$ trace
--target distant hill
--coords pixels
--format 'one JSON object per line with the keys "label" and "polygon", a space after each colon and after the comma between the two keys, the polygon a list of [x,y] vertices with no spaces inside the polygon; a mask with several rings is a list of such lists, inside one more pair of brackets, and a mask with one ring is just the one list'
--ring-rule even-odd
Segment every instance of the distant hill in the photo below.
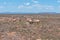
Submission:
{"label": "distant hill", "polygon": [[2,12],[4,13],[0,13],[1,14],[58,14],[60,13],[52,12],[46,12],[34,13],[25,13],[13,12]]}

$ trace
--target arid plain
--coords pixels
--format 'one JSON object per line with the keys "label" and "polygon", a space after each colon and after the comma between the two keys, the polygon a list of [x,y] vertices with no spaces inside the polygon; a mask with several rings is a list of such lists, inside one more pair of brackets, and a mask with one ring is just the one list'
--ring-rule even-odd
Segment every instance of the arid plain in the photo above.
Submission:
{"label": "arid plain", "polygon": [[22,14],[24,15],[20,14],[19,15],[17,14],[7,14],[3,15],[0,15],[0,40],[60,40],[60,14]]}

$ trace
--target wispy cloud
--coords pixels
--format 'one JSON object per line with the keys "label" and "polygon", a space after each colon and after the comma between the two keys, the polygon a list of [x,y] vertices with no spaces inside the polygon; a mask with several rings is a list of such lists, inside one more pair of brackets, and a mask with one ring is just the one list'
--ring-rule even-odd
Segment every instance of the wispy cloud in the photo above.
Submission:
{"label": "wispy cloud", "polygon": [[36,0],[32,0],[33,3],[40,3]]}
{"label": "wispy cloud", "polygon": [[[40,4],[40,1],[39,0],[31,0],[31,1],[29,1],[28,0],[24,2],[22,2],[20,4],[16,2],[7,2],[7,1],[5,1],[1,4],[2,6],[0,6],[0,9],[3,8],[4,10],[7,10],[8,9],[8,11],[15,12],[15,11],[19,11],[20,12],[22,11],[23,12],[24,11],[24,12],[33,12],[34,11],[34,12],[39,12],[45,10],[48,11],[48,10],[50,11],[56,9],[54,8],[54,5],[48,5],[48,4],[44,4],[44,3],[43,4],[42,3]],[[57,0],[57,2],[60,2],[60,0]],[[5,5],[7,5],[6,7]],[[6,9],[6,8],[8,8]],[[2,4],[3,4],[3,5]],[[59,7],[60,8],[60,7]],[[5,9],[4,8],[5,8]]]}
{"label": "wispy cloud", "polygon": [[28,2],[23,4],[26,5],[27,5],[27,6],[31,4]]}
{"label": "wispy cloud", "polygon": [[27,5],[29,6],[23,5],[19,5],[18,8],[33,8],[44,9],[53,10],[54,8],[54,6],[49,5],[45,5],[37,4],[33,4],[31,5]]}

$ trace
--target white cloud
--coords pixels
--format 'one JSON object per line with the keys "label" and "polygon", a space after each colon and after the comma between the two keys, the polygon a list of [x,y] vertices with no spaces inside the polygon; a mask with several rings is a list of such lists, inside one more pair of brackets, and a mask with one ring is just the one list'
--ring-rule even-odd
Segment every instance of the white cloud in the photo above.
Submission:
{"label": "white cloud", "polygon": [[29,3],[24,3],[24,5],[28,5],[27,6],[31,4],[28,2]]}
{"label": "white cloud", "polygon": [[35,4],[36,5],[31,5],[36,8],[41,9],[53,10],[54,8],[54,6],[48,5],[47,5]]}
{"label": "white cloud", "polygon": [[36,4],[32,5],[32,7],[40,10],[41,9],[43,9],[43,6],[40,4]]}
{"label": "white cloud", "polygon": [[42,7],[42,5],[40,4],[33,4],[32,6],[38,7]]}
{"label": "white cloud", "polygon": [[35,3],[40,3],[37,1],[32,1]]}
{"label": "white cloud", "polygon": [[23,5],[19,5],[18,8],[32,8],[43,9],[53,10],[54,8],[54,6],[48,5],[44,5],[38,4],[34,4],[32,5],[27,6]]}
{"label": "white cloud", "polygon": [[32,0],[33,3],[40,3],[36,0]]}
{"label": "white cloud", "polygon": [[54,6],[50,5],[46,5],[38,4],[34,4],[30,5],[26,6],[28,5],[19,5],[18,8],[21,12],[22,11],[33,12],[34,11],[39,12],[43,10],[54,10]]}

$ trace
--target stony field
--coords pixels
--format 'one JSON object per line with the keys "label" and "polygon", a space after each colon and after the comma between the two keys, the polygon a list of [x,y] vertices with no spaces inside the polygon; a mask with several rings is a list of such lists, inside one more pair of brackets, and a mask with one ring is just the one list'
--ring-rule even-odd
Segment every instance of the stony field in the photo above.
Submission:
{"label": "stony field", "polygon": [[6,15],[0,15],[0,40],[60,40],[60,14],[39,14],[39,15],[37,14],[33,15],[35,14],[30,15],[32,14],[28,15],[27,14],[25,15],[21,15],[23,14],[19,15],[16,14],[16,15],[11,14],[13,15],[9,15],[5,14]]}

